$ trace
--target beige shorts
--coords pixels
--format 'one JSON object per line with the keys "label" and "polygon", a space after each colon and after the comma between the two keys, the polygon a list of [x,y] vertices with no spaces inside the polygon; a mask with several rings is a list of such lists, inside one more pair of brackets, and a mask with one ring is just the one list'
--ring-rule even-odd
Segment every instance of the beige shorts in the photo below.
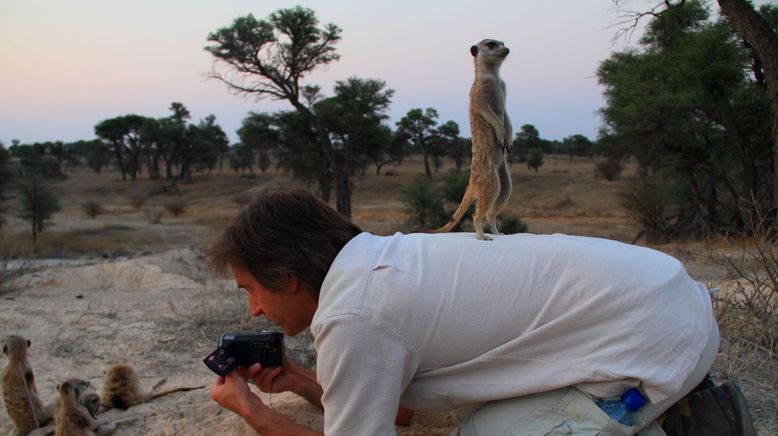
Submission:
{"label": "beige shorts", "polygon": [[490,402],[469,415],[450,435],[471,436],[512,435],[630,435],[640,432],[642,434],[664,434],[657,426],[652,424],[657,417],[687,394],[702,381],[712,365],[718,351],[719,339],[718,329],[715,325],[709,340],[695,368],[686,380],[678,393],[656,404],[647,404],[635,415],[635,426],[625,426],[609,418],[595,403],[590,395],[571,387],[522,397]]}

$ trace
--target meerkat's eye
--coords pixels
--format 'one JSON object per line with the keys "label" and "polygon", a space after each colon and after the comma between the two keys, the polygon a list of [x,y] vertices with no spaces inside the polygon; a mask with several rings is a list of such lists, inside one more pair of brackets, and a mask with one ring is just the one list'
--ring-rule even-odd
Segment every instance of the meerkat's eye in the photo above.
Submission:
{"label": "meerkat's eye", "polygon": [[489,49],[493,49],[497,47],[497,43],[495,42],[489,42],[486,44]]}

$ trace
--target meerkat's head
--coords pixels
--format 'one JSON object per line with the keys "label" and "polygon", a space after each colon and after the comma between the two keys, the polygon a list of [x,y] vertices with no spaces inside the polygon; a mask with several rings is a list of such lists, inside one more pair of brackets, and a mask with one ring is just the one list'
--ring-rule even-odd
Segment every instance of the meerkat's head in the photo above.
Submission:
{"label": "meerkat's head", "polygon": [[506,58],[510,51],[504,44],[502,41],[491,39],[484,39],[475,45],[471,46],[470,51],[476,63],[480,63],[492,65],[498,65]]}
{"label": "meerkat's head", "polygon": [[65,400],[70,399],[77,397],[78,393],[74,391],[77,387],[69,380],[62,383],[57,386],[57,390],[59,393],[61,398]]}
{"label": "meerkat's head", "polygon": [[20,336],[14,335],[9,335],[4,339],[3,348],[3,352],[9,360],[16,361],[26,360],[27,356],[27,350],[32,342]]}

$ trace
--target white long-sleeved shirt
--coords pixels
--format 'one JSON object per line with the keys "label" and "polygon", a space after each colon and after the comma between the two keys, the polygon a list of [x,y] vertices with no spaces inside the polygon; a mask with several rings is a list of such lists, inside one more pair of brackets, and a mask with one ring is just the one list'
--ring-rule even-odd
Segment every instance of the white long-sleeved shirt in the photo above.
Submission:
{"label": "white long-sleeved shirt", "polygon": [[398,403],[416,410],[441,410],[573,386],[603,397],[613,396],[640,382],[652,403],[676,392],[696,364],[714,322],[707,289],[691,279],[679,261],[658,251],[602,239],[559,235],[531,235],[496,236],[493,241],[479,241],[470,233],[392,235],[384,238],[362,232],[340,251],[322,285],[318,307],[311,326],[317,353],[317,376],[324,390],[325,435],[373,435],[394,434],[394,419]]}

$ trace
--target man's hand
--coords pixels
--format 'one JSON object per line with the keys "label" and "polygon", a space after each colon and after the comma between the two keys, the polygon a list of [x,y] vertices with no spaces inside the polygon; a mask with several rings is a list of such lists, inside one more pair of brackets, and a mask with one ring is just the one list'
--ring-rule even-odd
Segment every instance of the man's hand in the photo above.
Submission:
{"label": "man's hand", "polygon": [[262,403],[260,399],[251,391],[246,381],[238,371],[232,371],[224,377],[217,377],[214,381],[211,388],[211,396],[213,400],[223,407],[236,413],[242,416],[246,413],[251,413],[251,409],[261,407]]}
{"label": "man's hand", "polygon": [[297,392],[305,382],[304,378],[300,378],[300,371],[294,371],[300,367],[285,356],[283,362],[280,366],[264,368],[257,363],[250,366],[244,374],[245,378],[252,381],[262,392],[275,394],[288,391]]}
{"label": "man's hand", "polygon": [[241,369],[235,370],[240,372],[244,379],[251,380],[262,392],[269,393],[277,393],[290,391],[304,398],[317,407],[322,408],[321,401],[321,397],[323,392],[321,387],[316,380],[316,376],[315,371],[305,368],[284,356],[282,366],[276,367],[263,368],[259,364],[255,364],[245,370]]}

